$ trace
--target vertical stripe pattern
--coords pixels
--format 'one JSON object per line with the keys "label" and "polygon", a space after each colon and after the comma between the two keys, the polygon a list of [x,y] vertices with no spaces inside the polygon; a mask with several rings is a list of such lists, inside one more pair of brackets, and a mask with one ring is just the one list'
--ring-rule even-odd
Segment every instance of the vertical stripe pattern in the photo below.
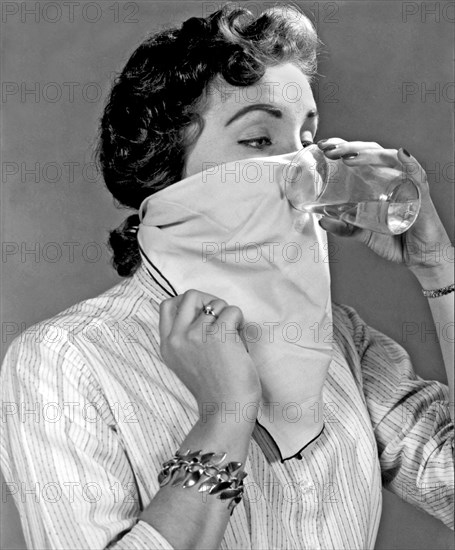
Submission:
{"label": "vertical stripe pattern", "polygon": [[[2,397],[1,464],[7,482],[6,497],[15,499],[29,548],[88,549],[172,549],[168,541],[147,523],[138,520],[140,510],[147,506],[159,488],[157,478],[162,463],[171,457],[197,420],[197,404],[189,391],[159,357],[159,303],[168,296],[142,265],[135,275],[97,297],[72,306],[55,317],[31,327],[15,339],[8,351],[0,372]],[[447,387],[435,381],[424,380],[415,375],[406,352],[389,338],[366,325],[351,307],[334,305],[334,356],[324,388],[324,404],[315,413],[323,416],[324,429],[319,437],[302,451],[301,459],[295,458],[281,462],[277,448],[267,433],[256,424],[246,462],[245,497],[233,512],[222,542],[221,549],[373,549],[380,520],[382,485],[454,528],[453,424],[450,419]]]}

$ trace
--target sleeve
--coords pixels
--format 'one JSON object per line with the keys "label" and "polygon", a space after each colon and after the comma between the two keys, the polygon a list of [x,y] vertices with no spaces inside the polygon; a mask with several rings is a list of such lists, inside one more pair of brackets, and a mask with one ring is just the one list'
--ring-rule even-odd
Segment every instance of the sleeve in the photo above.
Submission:
{"label": "sleeve", "polygon": [[450,415],[448,387],[437,381],[425,380],[416,375],[407,352],[392,339],[365,324],[354,310],[344,306],[349,315],[354,331],[354,339],[360,359],[362,385],[377,443],[384,487],[408,502],[436,517],[454,530],[454,425]]}
{"label": "sleeve", "polygon": [[2,400],[1,463],[6,481],[6,497],[15,499],[28,548],[82,549],[154,549],[173,550],[168,541],[148,523],[138,520],[140,509],[140,498],[135,478],[108,405],[76,347],[65,337],[51,343],[42,337],[37,344],[35,335],[25,332],[14,341],[8,350],[0,373]]}

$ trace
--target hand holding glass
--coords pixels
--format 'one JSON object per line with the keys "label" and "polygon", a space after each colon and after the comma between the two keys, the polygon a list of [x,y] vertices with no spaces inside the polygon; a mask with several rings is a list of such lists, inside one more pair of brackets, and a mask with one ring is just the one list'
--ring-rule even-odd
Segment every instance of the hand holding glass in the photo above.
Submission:
{"label": "hand holding glass", "polygon": [[341,160],[329,160],[317,145],[312,145],[299,151],[284,172],[286,197],[292,206],[299,211],[320,214],[346,222],[361,228],[389,235],[398,235],[409,229],[417,218],[421,202],[419,189],[412,180],[407,177],[404,169],[392,168],[385,165],[362,165],[348,166]]}

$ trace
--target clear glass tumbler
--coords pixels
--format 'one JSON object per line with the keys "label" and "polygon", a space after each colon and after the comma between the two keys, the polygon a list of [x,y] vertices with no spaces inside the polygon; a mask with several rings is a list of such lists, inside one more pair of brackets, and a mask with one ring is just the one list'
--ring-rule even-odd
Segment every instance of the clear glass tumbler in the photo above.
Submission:
{"label": "clear glass tumbler", "polygon": [[409,229],[417,218],[421,204],[420,191],[413,181],[407,177],[405,169],[401,170],[383,165],[366,165],[348,166],[341,160],[329,160],[316,144],[300,150],[284,171],[285,194],[292,207],[300,211],[319,214],[347,222],[358,227],[389,235],[398,235]]}

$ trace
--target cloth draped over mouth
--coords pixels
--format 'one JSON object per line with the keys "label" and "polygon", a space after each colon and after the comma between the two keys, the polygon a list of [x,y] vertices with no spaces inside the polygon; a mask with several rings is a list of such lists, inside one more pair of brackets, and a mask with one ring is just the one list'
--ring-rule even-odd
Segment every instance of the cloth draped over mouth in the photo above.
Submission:
{"label": "cloth draped over mouth", "polygon": [[[332,318],[329,269],[326,234],[318,224],[316,215],[302,214],[291,207],[285,195],[286,174],[295,153],[277,156],[253,158],[221,164],[207,164],[206,169],[182,180],[146,198],[140,206],[138,240],[142,261],[159,272],[177,295],[191,288],[211,294],[241,308],[245,322],[241,333],[258,371],[262,387],[262,398],[256,421],[273,437],[283,460],[294,456],[320,434],[323,428],[323,386],[332,355]],[[303,178],[302,185],[312,185],[312,180]]]}

